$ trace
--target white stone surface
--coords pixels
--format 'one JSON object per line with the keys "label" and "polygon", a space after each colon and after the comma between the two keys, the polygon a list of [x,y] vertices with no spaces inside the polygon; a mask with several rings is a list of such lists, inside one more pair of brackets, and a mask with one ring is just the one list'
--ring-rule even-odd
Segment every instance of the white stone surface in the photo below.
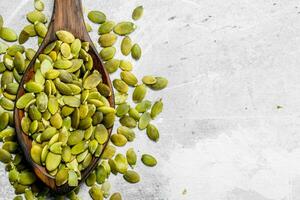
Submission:
{"label": "white stone surface", "polygon": [[[121,191],[125,200],[296,200],[300,200],[300,103],[298,99],[300,95],[300,6],[297,0],[141,0],[108,0],[83,0],[86,10],[98,9],[107,13],[108,18],[118,21],[130,18],[132,9],[141,3],[145,8],[145,15],[142,20],[137,22],[139,28],[131,37],[143,47],[143,57],[135,66],[134,72],[140,76],[151,74],[166,76],[170,81],[169,87],[161,92],[149,91],[150,99],[155,100],[162,97],[165,104],[165,111],[155,122],[161,133],[161,138],[158,144],[154,144],[148,140],[143,132],[137,134],[136,142],[127,146],[132,146],[141,154],[146,152],[155,155],[159,161],[157,168],[147,168],[138,162],[137,170],[141,173],[142,181],[135,185],[128,185],[120,175],[112,178],[113,191]],[[26,24],[25,13],[32,9],[32,0],[0,0],[0,14],[4,16],[6,24],[19,30]],[[2,165],[0,169],[0,199],[12,199],[13,191],[9,185]],[[49,17],[53,1],[47,0],[47,12]],[[81,193],[82,199],[89,199],[86,187]],[[98,39],[95,32],[93,38]],[[186,194],[182,193],[186,188]]]}

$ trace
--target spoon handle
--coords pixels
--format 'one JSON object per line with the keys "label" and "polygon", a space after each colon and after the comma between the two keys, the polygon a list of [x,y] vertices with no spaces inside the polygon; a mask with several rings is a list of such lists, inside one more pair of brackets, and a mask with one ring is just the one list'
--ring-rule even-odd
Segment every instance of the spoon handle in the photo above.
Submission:
{"label": "spoon handle", "polygon": [[87,33],[82,10],[82,5],[81,0],[55,0],[54,2],[54,6],[53,10],[52,17],[48,31],[50,40],[55,40],[55,32],[59,30],[65,30],[71,32],[75,35],[80,39],[82,40],[86,40],[87,38]]}

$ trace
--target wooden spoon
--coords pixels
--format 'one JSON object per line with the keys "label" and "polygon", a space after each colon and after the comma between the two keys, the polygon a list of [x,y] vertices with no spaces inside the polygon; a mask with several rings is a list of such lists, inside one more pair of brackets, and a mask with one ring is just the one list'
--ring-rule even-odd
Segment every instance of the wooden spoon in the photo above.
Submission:
{"label": "wooden spoon", "polygon": [[[34,64],[39,54],[43,52],[44,48],[50,43],[57,40],[55,33],[59,30],[65,30],[71,32],[74,36],[82,41],[89,42],[90,46],[89,54],[92,56],[94,63],[94,69],[98,70],[102,75],[103,82],[109,86],[112,91],[112,85],[108,74],[105,69],[94,45],[87,32],[83,17],[81,0],[55,0],[52,17],[51,21],[49,25],[48,32],[42,44],[26,70],[20,83],[17,95],[17,99],[21,97],[25,92],[23,87],[25,83],[32,79],[34,75]],[[18,140],[27,160],[32,167],[38,178],[54,191],[60,194],[65,194],[74,189],[67,184],[58,187],[55,183],[55,178],[48,173],[44,167],[37,164],[31,159],[30,152],[32,145],[32,139],[23,132],[21,126],[21,119],[23,118],[24,114],[23,110],[20,110],[15,107],[14,114],[15,127],[16,129]],[[81,172],[82,178],[80,183],[84,182],[84,181],[97,165],[97,164],[100,159],[94,157],[91,163],[91,165]],[[112,94],[109,98],[110,105],[114,108],[114,95]],[[111,133],[112,127],[109,130],[109,136]],[[107,143],[103,146],[106,147]]]}

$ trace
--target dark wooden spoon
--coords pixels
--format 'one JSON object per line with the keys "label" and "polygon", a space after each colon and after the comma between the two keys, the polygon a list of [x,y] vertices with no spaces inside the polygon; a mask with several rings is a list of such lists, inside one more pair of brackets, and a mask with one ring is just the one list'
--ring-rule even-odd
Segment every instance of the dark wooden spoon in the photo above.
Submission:
{"label": "dark wooden spoon", "polygon": [[[107,72],[106,71],[94,45],[87,32],[83,17],[81,0],[55,0],[52,17],[51,21],[49,25],[48,32],[44,40],[36,54],[32,60],[22,78],[17,95],[17,99],[25,93],[24,88],[24,83],[28,82],[34,76],[34,72],[33,68],[35,61],[40,53],[42,53],[45,47],[50,43],[57,40],[55,33],[59,30],[65,30],[71,32],[74,36],[82,41],[90,42],[90,49],[88,53],[92,56],[94,63],[94,69],[98,70],[102,75],[103,82],[107,84],[112,89],[111,81]],[[40,180],[57,193],[61,194],[65,194],[74,189],[67,184],[58,187],[55,183],[55,178],[48,173],[44,167],[37,164],[31,159],[30,152],[32,145],[32,139],[23,132],[21,126],[21,119],[23,118],[24,114],[23,110],[20,110],[15,107],[14,114],[15,127],[16,129],[18,140],[27,160]],[[87,178],[89,174],[97,165],[100,158],[96,158],[94,157],[91,163],[91,165],[81,172],[82,178],[80,182],[81,183]],[[114,95],[112,94],[109,98],[110,105],[114,108]],[[111,127],[108,134],[111,134]],[[106,147],[107,143],[103,146]]]}

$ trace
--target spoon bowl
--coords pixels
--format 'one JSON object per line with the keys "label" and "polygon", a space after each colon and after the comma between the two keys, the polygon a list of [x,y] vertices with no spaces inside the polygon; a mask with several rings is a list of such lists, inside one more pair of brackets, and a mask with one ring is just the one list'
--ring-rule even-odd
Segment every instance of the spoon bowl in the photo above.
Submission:
{"label": "spoon bowl", "polygon": [[[30,63],[23,76],[17,93],[17,100],[25,93],[24,84],[33,78],[34,74],[34,65],[37,58],[42,53],[46,46],[52,42],[57,40],[56,35],[56,31],[63,30],[71,32],[75,37],[85,42],[89,42],[90,48],[88,52],[93,57],[93,68],[98,71],[99,71],[102,76],[103,83],[107,84],[113,92],[112,85],[108,74],[105,69],[94,45],[87,32],[82,11],[82,7],[81,0],[55,0],[52,16],[48,29],[47,35],[45,37],[36,54]],[[24,111],[15,107],[14,116],[15,126],[19,143],[25,155],[26,159],[32,167],[35,173],[40,180],[53,191],[60,194],[66,194],[75,188],[69,186],[67,183],[61,186],[57,186],[55,182],[55,177],[51,176],[44,167],[35,163],[31,158],[30,152],[32,145],[32,139],[22,131],[21,124],[21,120],[24,116]],[[99,158],[93,157],[91,164],[86,169],[81,172],[81,179],[79,184],[83,182],[97,165],[101,156]],[[108,99],[112,108],[114,106],[114,95],[113,94]],[[112,128],[108,130],[109,132],[109,137],[110,137]],[[101,155],[107,144],[106,142],[102,151]]]}

